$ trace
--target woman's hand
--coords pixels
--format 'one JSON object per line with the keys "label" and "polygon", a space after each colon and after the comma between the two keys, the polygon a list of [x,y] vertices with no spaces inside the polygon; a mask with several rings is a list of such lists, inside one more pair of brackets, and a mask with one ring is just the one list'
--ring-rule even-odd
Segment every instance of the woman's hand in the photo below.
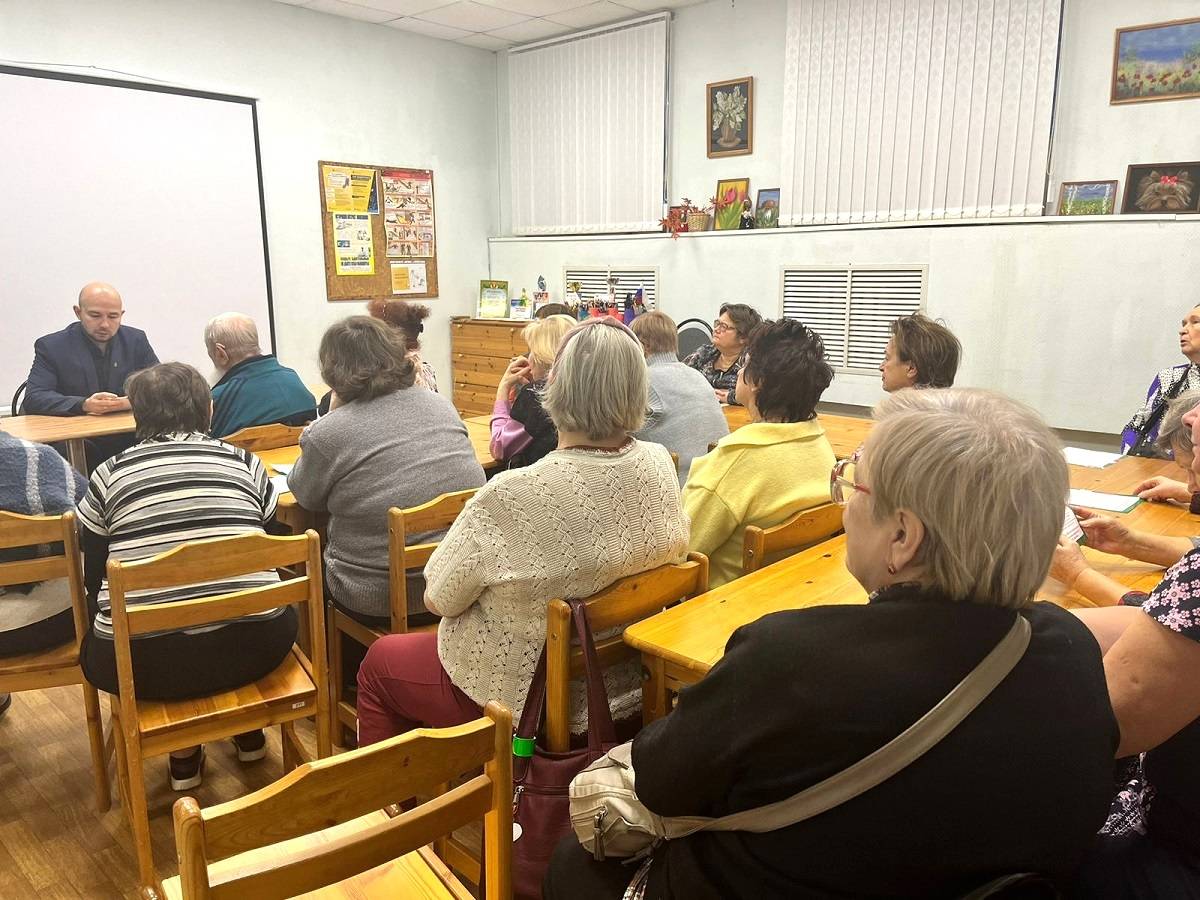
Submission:
{"label": "woman's hand", "polygon": [[1087,544],[1094,549],[1111,554],[1129,556],[1132,545],[1133,534],[1123,521],[1109,516],[1103,516],[1081,507],[1072,507],[1086,536]]}
{"label": "woman's hand", "polygon": [[1147,501],[1176,501],[1182,503],[1189,503],[1191,499],[1191,493],[1185,483],[1163,476],[1155,476],[1143,482],[1135,488],[1134,493],[1141,499]]}
{"label": "woman's hand", "polygon": [[518,356],[511,361],[500,381],[497,391],[497,399],[511,402],[518,387],[532,381],[532,367],[528,360],[525,356]]}
{"label": "woman's hand", "polygon": [[1083,572],[1090,568],[1078,544],[1066,536],[1060,535],[1050,566],[1049,575],[1069,588],[1073,586]]}
{"label": "woman's hand", "polygon": [[727,399],[729,391],[727,390],[715,389],[714,393],[718,402],[723,403],[727,403]]}

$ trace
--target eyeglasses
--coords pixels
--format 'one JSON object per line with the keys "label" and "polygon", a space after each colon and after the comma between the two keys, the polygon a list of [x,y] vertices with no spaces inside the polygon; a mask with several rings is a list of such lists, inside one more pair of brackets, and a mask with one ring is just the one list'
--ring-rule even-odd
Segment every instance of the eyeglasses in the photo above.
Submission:
{"label": "eyeglasses", "polygon": [[736,333],[737,329],[733,326],[719,320],[713,321],[713,330],[714,334],[720,334],[726,331],[732,331]]}
{"label": "eyeglasses", "polygon": [[854,479],[855,459],[845,459],[836,462],[831,472],[830,481],[830,492],[832,501],[841,506],[847,505],[850,497],[856,491],[870,495],[870,490],[866,486],[856,483]]}

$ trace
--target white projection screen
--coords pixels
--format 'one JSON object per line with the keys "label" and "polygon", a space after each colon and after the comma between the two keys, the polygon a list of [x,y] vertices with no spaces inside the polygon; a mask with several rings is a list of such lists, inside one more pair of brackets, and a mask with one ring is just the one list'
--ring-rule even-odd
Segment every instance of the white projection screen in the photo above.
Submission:
{"label": "white projection screen", "polygon": [[80,288],[90,281],[109,281],[122,293],[126,310],[124,323],[144,330],[161,361],[181,360],[211,374],[201,335],[208,318],[225,311],[242,311],[255,318],[265,350],[274,350],[274,332],[254,100],[44,71],[0,67],[0,336],[0,410],[8,407],[15,390],[28,374],[35,339],[74,322],[72,308]]}

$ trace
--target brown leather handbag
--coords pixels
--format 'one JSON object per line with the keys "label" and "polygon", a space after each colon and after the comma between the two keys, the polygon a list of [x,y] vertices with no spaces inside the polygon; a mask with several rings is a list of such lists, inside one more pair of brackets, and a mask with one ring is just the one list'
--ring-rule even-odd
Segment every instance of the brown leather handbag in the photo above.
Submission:
{"label": "brown leather handbag", "polygon": [[617,744],[601,668],[587,619],[585,604],[580,600],[569,600],[573,622],[582,649],[587,689],[588,721],[588,744],[586,749],[555,753],[544,750],[536,743],[545,705],[546,685],[546,652],[544,647],[534,674],[514,739],[513,781],[514,785],[513,807],[514,841],[512,857],[512,881],[514,893],[519,897],[540,898],[542,883],[555,847],[564,836],[572,832],[569,811],[568,787],[575,776]]}

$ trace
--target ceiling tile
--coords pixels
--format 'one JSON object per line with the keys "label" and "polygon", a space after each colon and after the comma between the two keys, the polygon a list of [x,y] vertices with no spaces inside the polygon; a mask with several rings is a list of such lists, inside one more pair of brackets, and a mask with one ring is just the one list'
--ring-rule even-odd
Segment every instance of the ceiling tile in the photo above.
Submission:
{"label": "ceiling tile", "polygon": [[591,0],[479,0],[479,2],[529,16],[540,17],[546,16],[587,5]]}
{"label": "ceiling tile", "polygon": [[600,0],[594,3],[547,17],[551,21],[574,28],[586,28],[635,17],[639,13],[627,7],[620,6],[607,0]]}
{"label": "ceiling tile", "polygon": [[419,15],[423,20],[458,28],[474,32],[482,32],[513,25],[526,20],[529,17],[468,0],[459,0],[453,4]]}
{"label": "ceiling tile", "polygon": [[454,40],[470,36],[471,32],[461,29],[425,21],[411,17],[401,18],[386,23],[387,27],[392,27],[398,29],[446,40]]}
{"label": "ceiling tile", "polygon": [[383,11],[390,12],[395,16],[413,16],[454,2],[454,0],[355,0],[365,6]]}
{"label": "ceiling tile", "polygon": [[694,5],[706,0],[621,0],[620,4],[642,12],[652,12]]}
{"label": "ceiling tile", "polygon": [[302,6],[309,2],[309,0],[275,0],[277,2],[289,5],[298,6]]}
{"label": "ceiling tile", "polygon": [[458,43],[487,50],[496,51],[507,49],[511,45],[510,41],[505,40],[495,37],[490,34],[471,34],[457,40]]}
{"label": "ceiling tile", "polygon": [[378,10],[341,0],[310,0],[306,8],[319,12],[375,23],[381,23],[396,18],[396,13]]}
{"label": "ceiling tile", "polygon": [[572,30],[569,26],[560,25],[545,19],[529,19],[527,21],[503,28],[491,30],[488,34],[514,42],[523,42],[536,41],[567,33]]}

